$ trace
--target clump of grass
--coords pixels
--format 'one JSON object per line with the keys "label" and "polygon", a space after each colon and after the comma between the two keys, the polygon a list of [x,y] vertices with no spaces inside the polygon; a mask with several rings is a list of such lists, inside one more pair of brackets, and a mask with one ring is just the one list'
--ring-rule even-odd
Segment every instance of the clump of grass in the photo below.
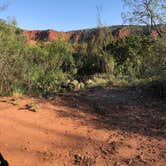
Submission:
{"label": "clump of grass", "polygon": [[24,91],[20,88],[14,88],[14,90],[12,92],[11,96],[15,97],[17,97],[15,98],[20,97],[24,95]]}
{"label": "clump of grass", "polygon": [[38,112],[38,108],[39,110],[38,105],[36,102],[32,102],[28,104],[26,104],[26,109],[27,109],[33,112]]}

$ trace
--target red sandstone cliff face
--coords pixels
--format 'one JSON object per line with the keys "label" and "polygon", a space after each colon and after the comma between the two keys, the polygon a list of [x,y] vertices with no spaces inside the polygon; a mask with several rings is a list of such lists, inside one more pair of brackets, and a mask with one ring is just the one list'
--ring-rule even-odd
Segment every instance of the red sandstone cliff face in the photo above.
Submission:
{"label": "red sandstone cliff face", "polygon": [[[96,29],[89,29],[85,30],[81,30],[66,32],[60,32],[53,30],[34,30],[30,31],[26,30],[23,30],[23,34],[27,37],[28,42],[30,45],[34,45],[38,42],[41,41],[45,42],[49,42],[59,38],[66,40],[69,40],[73,42],[74,43],[79,43],[83,41],[86,41],[90,39],[94,36],[97,36],[98,34],[98,30]],[[126,27],[122,26],[116,26],[114,27],[110,27],[111,33],[113,37],[115,40],[129,36],[131,34],[130,30]],[[158,37],[158,33],[155,31],[154,30],[151,34],[152,37],[156,38]],[[165,27],[165,31],[166,33],[166,29]]]}
{"label": "red sandstone cliff face", "polygon": [[64,38],[62,39],[69,40],[70,38],[70,33],[60,32],[53,30],[42,30],[44,31],[36,30],[29,31],[27,30],[23,30],[23,34],[27,37],[28,43],[31,43],[29,44],[33,45],[40,41],[47,42],[49,42],[59,38]]}
{"label": "red sandstone cliff face", "polygon": [[[93,30],[82,30],[78,31],[64,32],[60,32],[53,30],[33,30],[31,31],[27,30],[23,30],[23,34],[27,37],[28,42],[30,45],[34,45],[38,42],[41,41],[45,42],[49,42],[59,38],[63,38],[65,40],[69,40],[75,43],[88,40],[89,37],[97,34],[96,29],[91,29]],[[129,32],[127,28],[121,27],[123,28],[119,28],[113,31],[112,34],[115,40],[116,39],[125,37],[129,35]]]}
{"label": "red sandstone cliff face", "polygon": [[114,31],[113,32],[112,34],[114,39],[124,38],[125,37],[129,36],[129,31],[127,27],[121,27],[123,28],[119,28]]}
{"label": "red sandstone cliff face", "polygon": [[42,31],[38,30],[28,31],[29,30],[24,30],[23,33],[29,40],[42,41],[51,41],[55,39],[60,37],[64,37],[64,34],[60,32],[52,30],[46,30]]}
{"label": "red sandstone cliff face", "polygon": [[153,30],[150,35],[151,35],[152,38],[157,39],[159,36],[158,32],[154,30]]}

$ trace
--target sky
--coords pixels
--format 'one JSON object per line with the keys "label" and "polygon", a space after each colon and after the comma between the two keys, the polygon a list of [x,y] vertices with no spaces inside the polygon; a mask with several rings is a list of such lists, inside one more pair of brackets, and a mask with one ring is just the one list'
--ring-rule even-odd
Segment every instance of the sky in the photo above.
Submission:
{"label": "sky", "polygon": [[123,5],[122,0],[0,0],[0,2],[6,2],[9,4],[5,11],[0,12],[0,18],[6,19],[8,16],[15,17],[20,28],[32,30],[37,29],[41,30],[44,29],[54,29],[60,31],[64,31],[75,30],[80,29],[93,28],[97,26],[97,11],[96,6],[100,7],[100,14],[104,25],[118,25],[122,24],[121,15],[122,10],[123,12]]}

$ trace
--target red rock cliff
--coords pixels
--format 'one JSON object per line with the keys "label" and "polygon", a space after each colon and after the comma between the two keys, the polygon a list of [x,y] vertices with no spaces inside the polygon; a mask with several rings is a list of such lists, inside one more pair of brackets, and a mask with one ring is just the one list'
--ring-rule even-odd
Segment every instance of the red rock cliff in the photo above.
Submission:
{"label": "red rock cliff", "polygon": [[[66,32],[60,32],[53,30],[33,30],[31,31],[27,30],[23,30],[23,34],[27,37],[28,41],[28,42],[30,45],[34,45],[38,42],[41,41],[45,42],[49,42],[59,38],[62,38],[66,40],[70,40],[74,43],[80,42],[82,41],[86,41],[92,36],[97,35],[97,30],[95,29],[88,29],[86,30],[82,30]],[[117,27],[112,30],[112,35],[114,39],[117,39],[125,37],[129,35],[129,31],[127,27],[125,27],[119,26],[121,27]]]}
{"label": "red rock cliff", "polygon": [[27,37],[28,41],[32,43],[37,43],[35,42],[42,41],[47,42],[52,41],[59,38],[62,38],[67,40],[70,39],[70,33],[64,32],[60,32],[53,30],[33,30],[31,31],[27,30],[23,30],[23,34]]}

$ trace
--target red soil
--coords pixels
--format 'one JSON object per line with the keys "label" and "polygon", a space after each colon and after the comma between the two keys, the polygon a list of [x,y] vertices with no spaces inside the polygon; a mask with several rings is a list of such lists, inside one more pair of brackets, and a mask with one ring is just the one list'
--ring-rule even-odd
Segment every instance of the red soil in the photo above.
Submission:
{"label": "red soil", "polygon": [[[98,89],[83,93],[69,94],[61,97],[57,97],[51,102],[44,100],[25,97],[0,98],[0,136],[0,152],[11,166],[58,166],[64,165],[69,166],[77,165],[86,166],[144,166],[165,166],[166,162],[166,145],[165,134],[162,130],[162,122],[164,122],[166,118],[165,109],[166,107],[161,104],[160,106],[153,108],[146,108],[139,103],[139,99],[134,90],[120,89]],[[26,106],[32,102],[36,104],[35,109],[31,109]]]}

